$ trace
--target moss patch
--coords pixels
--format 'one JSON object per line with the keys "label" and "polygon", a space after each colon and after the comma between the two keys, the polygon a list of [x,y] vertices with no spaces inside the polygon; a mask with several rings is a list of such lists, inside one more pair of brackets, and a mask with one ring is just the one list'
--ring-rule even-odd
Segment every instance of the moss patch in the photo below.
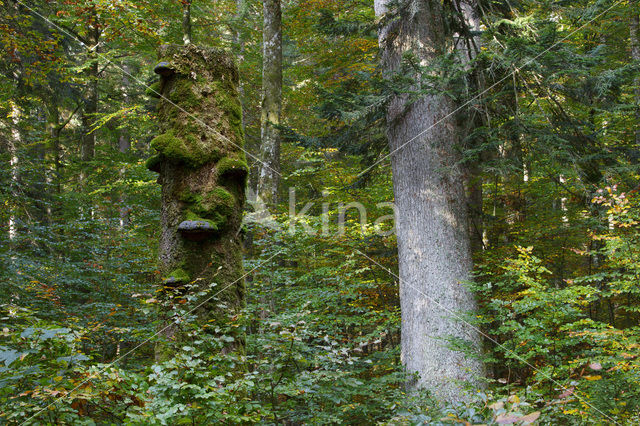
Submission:
{"label": "moss patch", "polygon": [[216,164],[217,170],[217,174],[219,178],[223,177],[227,175],[239,176],[243,176],[246,178],[248,174],[249,169],[246,161],[244,158],[240,159],[235,157],[224,157]]}
{"label": "moss patch", "polygon": [[223,215],[227,216],[232,214],[236,204],[235,197],[224,188],[218,187],[205,194],[201,202],[203,209],[210,211],[216,211]]}
{"label": "moss patch", "polygon": [[202,220],[214,223],[221,228],[224,224],[233,213],[236,208],[237,200],[229,191],[222,187],[217,187],[203,195],[199,195],[187,190],[183,191],[179,194],[179,199],[186,204],[187,214],[185,220]]}
{"label": "moss patch", "polygon": [[185,216],[185,220],[190,221],[199,221],[204,222],[210,225],[213,229],[219,230],[224,223],[224,218],[219,215],[212,215],[211,214],[209,218],[205,218],[190,210],[188,210]]}
{"label": "moss patch", "polygon": [[170,273],[166,278],[168,279],[172,279],[176,282],[185,282],[185,283],[190,281],[190,277],[188,273],[183,269],[182,268],[178,268]]}
{"label": "moss patch", "polygon": [[162,85],[160,81],[157,81],[149,86],[145,91],[145,95],[150,97],[153,98],[160,98],[161,96],[161,91]]}
{"label": "moss patch", "polygon": [[155,172],[159,172],[159,168],[161,161],[161,156],[159,155],[154,155],[146,160],[145,164],[147,169]]}
{"label": "moss patch", "polygon": [[168,94],[168,99],[181,107],[190,109],[198,107],[202,102],[202,97],[194,89],[194,85],[192,81],[184,78],[182,79],[178,79],[171,87]]}
{"label": "moss patch", "polygon": [[[223,75],[232,77],[232,81],[237,83],[238,77],[238,73],[237,68],[232,58],[228,53],[221,49],[200,47],[192,44],[187,46],[172,44],[166,44],[159,47],[159,62],[168,62],[167,66],[173,69],[176,73],[188,75],[193,68],[194,63],[198,63],[202,62],[207,63],[208,67],[207,72],[213,75],[213,77],[219,77]],[[200,75],[196,73],[195,79],[199,79]]]}
{"label": "moss patch", "polygon": [[190,167],[195,168],[199,167],[220,157],[220,153],[217,147],[204,140],[199,139],[191,134],[187,134],[183,137],[176,136],[175,131],[172,129],[154,138],[151,142],[151,146],[164,156],[168,160],[182,163]]}

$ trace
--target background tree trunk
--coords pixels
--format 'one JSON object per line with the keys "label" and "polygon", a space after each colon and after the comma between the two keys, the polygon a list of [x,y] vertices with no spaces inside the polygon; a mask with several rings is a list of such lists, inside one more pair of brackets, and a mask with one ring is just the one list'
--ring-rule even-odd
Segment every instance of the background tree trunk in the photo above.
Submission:
{"label": "background tree trunk", "polygon": [[[474,149],[480,148],[484,140],[474,135],[474,131],[488,120],[483,107],[484,100],[482,94],[486,86],[483,71],[477,64],[473,63],[481,47],[480,33],[481,29],[481,22],[479,14],[474,2],[470,1],[461,1],[455,5],[459,18],[461,30],[456,36],[456,44],[460,59],[465,64],[468,74],[466,89],[466,94],[468,98],[479,96],[465,108],[464,116],[460,121],[464,135],[468,135],[465,145]],[[485,249],[484,232],[483,199],[483,181],[482,170],[480,166],[482,154],[476,158],[469,161],[467,186],[469,219],[469,229],[472,253]]]}
{"label": "background tree trunk", "polygon": [[[129,77],[132,71],[130,66],[126,62],[122,64],[122,78],[121,91],[123,99],[124,108],[130,106],[129,91],[131,86]],[[120,228],[123,229],[129,226],[131,209],[127,204],[127,197],[124,191],[119,195]],[[118,148],[121,154],[125,154],[129,153],[131,149],[131,137],[126,121],[120,129],[120,133],[118,139]],[[120,169],[121,180],[123,177],[124,179],[125,167]]]}
{"label": "background tree trunk", "polygon": [[257,193],[267,205],[277,204],[278,195],[280,164],[280,149],[281,139],[280,132],[277,128],[280,122],[282,103],[282,42],[281,19],[281,0],[263,0],[264,21],[263,34],[263,92],[261,122],[261,159],[263,163],[260,167]]}
{"label": "background tree trunk", "polygon": [[192,34],[191,11],[191,6],[192,0],[183,0],[183,15],[182,24],[183,40],[183,44],[186,45],[191,44],[192,40]]}
{"label": "background tree trunk", "polygon": [[21,118],[21,112],[19,107],[15,103],[11,103],[11,136],[8,141],[9,163],[11,179],[10,190],[13,202],[9,209],[8,236],[10,243],[15,242],[18,236],[18,228],[16,210],[16,205],[19,199],[18,187],[19,185],[19,161],[18,150],[21,144],[21,132],[19,127]]}
{"label": "background tree trunk", "polygon": [[[401,353],[403,362],[409,372],[417,372],[421,377],[409,385],[429,388],[438,398],[450,401],[464,400],[462,381],[474,381],[483,371],[480,361],[448,347],[448,339],[465,339],[478,349],[480,340],[475,330],[456,319],[453,315],[476,310],[474,295],[462,283],[469,280],[472,267],[465,182],[465,172],[460,165],[456,148],[461,136],[458,122],[454,116],[444,118],[456,109],[453,101],[444,95],[429,95],[410,103],[407,95],[398,95],[390,101],[387,112],[388,134],[391,152],[398,150],[391,157],[395,200],[398,211],[397,228],[402,319]],[[379,33],[383,69],[388,78],[400,70],[403,53],[411,52],[425,65],[447,50],[443,11],[439,1],[408,0],[400,2],[401,8],[393,17],[387,7],[393,2],[386,0],[375,0],[376,15],[383,17],[384,24]],[[402,145],[414,138],[412,142],[400,149]]]}
{"label": "background tree trunk", "polygon": [[[129,92],[131,89],[131,82],[129,77],[133,71],[129,64],[123,61],[122,65],[121,90],[123,101],[123,105],[125,108],[130,106],[131,102]],[[119,131],[120,133],[118,139],[118,148],[121,153],[127,153],[131,148],[131,139],[129,130],[125,121]]]}
{"label": "background tree trunk", "polygon": [[82,118],[82,129],[83,133],[80,152],[80,157],[83,162],[89,161],[93,159],[95,153],[96,135],[92,130],[92,126],[96,119],[96,115],[98,110],[98,82],[99,60],[98,56],[99,48],[100,31],[97,25],[97,15],[94,10],[93,19],[93,23],[89,24],[88,33],[89,46],[90,50],[88,57],[90,64],[86,72],[87,84],[85,91],[85,97]]}
{"label": "background tree trunk", "polygon": [[[631,2],[631,15],[629,23],[630,31],[631,58],[636,64],[640,64],[640,43],[638,30],[639,26],[638,2],[636,1]],[[634,92],[636,105],[635,112],[635,141],[636,145],[640,146],[640,77],[634,77]]]}
{"label": "background tree trunk", "polygon": [[[247,14],[246,0],[236,0],[236,30],[234,33],[234,42],[238,65],[240,68],[244,60],[245,48],[245,43],[242,31],[242,26],[241,22],[246,18]],[[239,85],[239,94],[243,112],[243,118],[242,125],[243,131],[246,136],[245,108],[244,101],[244,89],[243,80],[240,78]]]}

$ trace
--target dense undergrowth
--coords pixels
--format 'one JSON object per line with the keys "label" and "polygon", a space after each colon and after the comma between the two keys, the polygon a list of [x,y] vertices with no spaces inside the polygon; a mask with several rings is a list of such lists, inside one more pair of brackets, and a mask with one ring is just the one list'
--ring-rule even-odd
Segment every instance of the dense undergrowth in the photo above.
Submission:
{"label": "dense undergrowth", "polygon": [[[143,93],[157,81],[153,71],[158,44],[181,41],[181,3],[173,0],[70,0],[64,1],[0,1],[0,165],[0,424],[532,424],[640,424],[640,179],[638,63],[630,59],[633,19],[638,17],[637,2],[481,2],[483,27],[477,59],[462,67],[448,54],[427,70],[409,56],[402,67],[424,78],[424,93],[416,93],[407,79],[382,80],[379,66],[377,22],[370,0],[304,0],[287,2],[285,8],[282,203],[270,220],[256,222],[256,205],[249,205],[244,228],[247,301],[242,314],[229,318],[225,329],[196,328],[191,312],[204,296],[162,298],[157,269],[160,199],[157,177],[144,166],[157,130],[154,101]],[[477,295],[479,310],[465,319],[484,334],[485,388],[472,390],[468,403],[450,407],[421,392],[406,393],[400,355],[400,318],[395,237],[377,232],[390,230],[388,203],[394,201],[383,110],[391,93],[417,97],[444,87],[452,101],[464,106],[459,119],[478,124],[458,147],[483,201],[471,208],[481,225],[471,230],[477,244],[474,281],[467,283]],[[240,59],[246,149],[251,153],[260,153],[261,1],[244,0],[245,10],[236,10],[237,1],[193,2],[193,43],[229,49]],[[169,315],[188,338],[186,343],[160,342],[159,323]],[[340,204],[361,202],[369,214],[363,227],[351,208],[343,234],[336,225]],[[315,205],[290,228],[287,190],[295,187],[297,213],[311,201]],[[99,56],[81,43],[97,20],[100,26]],[[154,361],[154,346],[172,344],[175,356],[164,363]],[[88,135],[95,135],[95,156],[83,155],[80,147]],[[97,90],[95,112],[90,111],[87,91]],[[257,166],[250,155],[253,189]]]}
{"label": "dense undergrowth", "polygon": [[[596,194],[592,203],[607,219],[606,226],[584,229],[596,248],[562,247],[551,254],[542,247],[507,244],[480,254],[474,287],[482,310],[469,320],[484,332],[488,375],[486,389],[474,389],[474,397],[466,406],[443,406],[422,393],[406,394],[399,354],[398,282],[392,273],[396,268],[394,236],[380,237],[372,224],[362,227],[352,210],[343,236],[335,225],[338,203],[356,198],[375,211],[375,204],[388,198],[388,176],[380,175],[371,184],[378,191],[344,190],[333,180],[337,176],[311,157],[306,180],[323,179],[329,190],[321,200],[330,204],[327,232],[310,235],[305,228],[320,230],[326,222],[321,214],[312,214],[291,225],[286,214],[272,216],[282,229],[277,230],[250,222],[245,225],[246,240],[251,241],[245,263],[249,299],[243,314],[229,319],[227,330],[197,330],[190,312],[204,294],[174,301],[160,298],[154,285],[154,246],[143,242],[156,238],[157,220],[151,207],[158,201],[151,177],[139,164],[129,168],[122,182],[131,192],[132,222],[122,230],[119,212],[108,207],[118,188],[108,188],[93,199],[89,213],[102,219],[56,224],[28,230],[43,239],[43,247],[64,237],[66,251],[55,256],[35,245],[2,251],[3,261],[15,267],[3,270],[2,280],[13,289],[11,299],[2,299],[0,401],[3,423],[97,424],[310,423],[386,424],[443,423],[598,423],[612,421],[630,425],[638,421],[640,333],[635,325],[637,281],[640,265],[638,196],[609,188]],[[189,341],[174,348],[175,356],[164,364],[152,361],[159,311],[170,311]],[[552,271],[558,256],[567,256],[577,272],[559,280]],[[223,350],[240,328],[245,331],[244,351],[228,353]],[[334,164],[344,173],[352,172],[354,163],[345,161]],[[301,200],[314,200],[311,194],[298,194]]]}

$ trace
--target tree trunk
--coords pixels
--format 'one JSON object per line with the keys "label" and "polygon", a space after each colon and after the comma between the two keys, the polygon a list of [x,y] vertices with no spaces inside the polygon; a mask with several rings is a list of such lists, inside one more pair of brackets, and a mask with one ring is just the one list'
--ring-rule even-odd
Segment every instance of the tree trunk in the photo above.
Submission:
{"label": "tree trunk", "polygon": [[[242,22],[246,16],[246,0],[236,0],[236,30],[234,34],[234,44],[236,48],[236,54],[239,67],[241,66],[244,60],[245,46],[242,32],[240,28],[240,22]],[[243,118],[242,125],[243,131],[246,136],[245,108],[244,101],[244,87],[242,77],[239,82],[239,94],[243,112]]]}
{"label": "tree trunk", "polygon": [[11,136],[8,141],[9,163],[11,174],[10,191],[13,201],[9,209],[8,237],[10,244],[14,243],[18,236],[18,228],[16,212],[17,208],[16,203],[20,199],[18,191],[19,179],[19,163],[18,150],[21,143],[21,132],[19,127],[21,116],[21,112],[19,108],[15,103],[11,103],[11,119],[12,125],[11,132]]}
{"label": "tree trunk", "polygon": [[88,38],[91,43],[88,59],[91,63],[86,72],[87,84],[85,91],[85,98],[82,119],[81,118],[83,132],[80,156],[83,162],[89,161],[94,159],[96,138],[95,133],[91,130],[95,121],[98,108],[98,69],[99,71],[98,56],[100,31],[97,27],[97,16],[94,12],[94,23],[89,25]]}
{"label": "tree trunk", "polygon": [[[127,108],[130,104],[129,90],[131,89],[131,83],[129,77],[131,75],[132,71],[131,67],[125,61],[122,65],[121,90],[122,95],[123,99],[123,105]],[[131,140],[128,128],[125,121],[125,126],[121,127],[119,136],[118,141],[118,148],[121,153],[127,153],[131,148]]]}
{"label": "tree trunk", "polygon": [[[119,224],[121,229],[125,229],[129,226],[131,209],[127,204],[127,199],[126,192],[122,191],[119,197],[119,211],[120,219]],[[130,103],[129,95],[130,85],[129,75],[131,75],[131,68],[127,63],[123,63],[122,68],[123,72],[121,89],[123,97],[123,103],[126,108]],[[131,149],[131,139],[126,122],[120,130],[120,134],[118,140],[118,148],[121,153],[124,154],[128,153]],[[122,180],[124,180],[125,167],[121,168],[119,173]]]}
{"label": "tree trunk", "polygon": [[[456,35],[456,47],[459,53],[460,60],[465,64],[468,73],[467,86],[467,97],[478,96],[465,110],[464,116],[460,123],[463,128],[463,135],[473,135],[474,131],[488,120],[484,113],[483,98],[480,94],[484,92],[486,84],[483,72],[474,61],[481,48],[480,32],[481,28],[481,22],[477,11],[472,2],[468,1],[462,1],[455,4],[459,17],[461,32]],[[483,177],[480,165],[482,153],[478,158],[470,161],[468,170],[469,178],[467,182],[469,227],[472,254],[485,248],[483,209]],[[484,141],[476,136],[469,136],[466,144],[474,149],[479,149]]]}
{"label": "tree trunk", "polygon": [[[150,169],[159,172],[159,181],[162,186],[161,236],[159,257],[164,289],[175,297],[205,291],[204,304],[197,309],[198,322],[205,329],[211,331],[217,327],[226,328],[235,314],[242,308],[244,289],[241,242],[239,236],[248,170],[242,149],[244,138],[241,128],[241,110],[238,98],[238,70],[224,51],[201,48],[191,44],[187,46],[168,45],[160,47],[160,61],[155,70],[161,77],[161,93],[167,100],[161,98],[158,109],[158,117],[162,134],[152,140],[151,145],[158,153],[147,162]],[[181,332],[172,325],[162,332],[170,340],[182,340]],[[159,345],[156,351],[157,358],[163,360],[171,356],[170,345]],[[175,313],[173,309],[165,313],[169,316]]]}
{"label": "tree trunk", "polygon": [[[60,169],[60,116],[57,97],[53,96],[50,100],[48,110],[47,131],[49,139],[47,146],[47,155],[49,164],[47,174],[47,185],[49,189],[54,188],[56,194],[60,194],[60,181],[59,177]],[[52,215],[51,207],[49,207],[49,216]]]}
{"label": "tree trunk", "polygon": [[[449,401],[465,400],[462,381],[473,381],[484,372],[481,362],[449,347],[448,339],[469,341],[475,349],[479,349],[480,339],[476,331],[455,317],[461,312],[472,312],[477,308],[474,296],[463,283],[469,280],[472,267],[464,171],[459,162],[460,157],[456,150],[461,137],[459,123],[451,114],[455,108],[453,101],[444,95],[428,95],[411,103],[406,95],[397,95],[390,101],[387,111],[388,135],[390,146],[395,200],[398,211],[397,223],[402,321],[401,356],[407,370],[420,376],[416,381],[409,384],[410,388],[417,386],[429,389],[438,398]],[[447,44],[442,6],[438,1],[411,0],[400,2],[401,8],[393,17],[388,9],[391,0],[375,0],[376,14],[385,20],[379,34],[384,74],[389,77],[400,70],[403,54],[410,52],[425,64],[446,52]]]}
{"label": "tree trunk", "polygon": [[[629,24],[630,30],[631,59],[637,64],[640,64],[640,43],[638,30],[640,21],[637,6],[637,0],[631,3],[631,15]],[[633,82],[634,86],[634,94],[636,106],[635,111],[635,142],[637,146],[640,146],[640,77],[637,72]]]}
{"label": "tree trunk", "polygon": [[189,45],[192,41],[192,34],[191,11],[191,6],[192,0],[183,0],[183,17],[182,21],[183,43],[185,45]]}
{"label": "tree trunk", "polygon": [[280,131],[276,128],[280,123],[282,99],[282,42],[281,19],[281,0],[263,0],[264,25],[263,30],[263,92],[261,122],[261,161],[257,193],[266,205],[275,205],[278,200],[278,194],[280,166],[280,148],[281,140]]}

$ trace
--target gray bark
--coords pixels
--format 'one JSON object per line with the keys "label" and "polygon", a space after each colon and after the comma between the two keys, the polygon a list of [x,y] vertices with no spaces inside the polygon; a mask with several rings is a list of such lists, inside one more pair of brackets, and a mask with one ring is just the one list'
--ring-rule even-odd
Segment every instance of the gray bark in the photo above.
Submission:
{"label": "gray bark", "polygon": [[[126,62],[122,64],[121,91],[123,98],[123,103],[125,107],[129,106],[130,102],[129,91],[131,87],[131,83],[129,77],[133,71],[129,65]],[[118,140],[118,148],[121,153],[127,153],[131,148],[131,140],[127,125],[126,125],[120,129],[120,134]]]}
{"label": "gray bark", "polygon": [[[638,4],[637,0],[631,3],[632,10],[629,24],[630,30],[630,35],[631,57],[636,64],[640,64],[640,44],[638,28],[639,28],[639,18],[637,6]],[[635,115],[635,141],[636,145],[640,145],[640,77],[634,77],[634,94],[636,106]]]}
{"label": "gray bark", "polygon": [[[463,32],[455,35],[456,39],[456,45],[460,59],[466,66],[468,72],[467,87],[467,97],[476,96],[484,91],[486,85],[483,72],[472,62],[480,51],[481,41],[479,34],[481,30],[481,22],[478,11],[473,1],[462,1],[455,3]],[[469,164],[469,178],[467,182],[467,187],[469,210],[469,229],[472,253],[483,250],[485,246],[484,235],[483,204],[483,178],[480,163],[481,159],[479,158]],[[483,111],[483,97],[480,96],[466,108],[464,119],[462,123],[464,127],[463,134],[470,135],[478,127],[485,124],[486,116]],[[468,145],[477,149],[483,141],[475,138],[467,141]]]}
{"label": "gray bark", "polygon": [[[236,0],[236,23],[237,27],[234,36],[234,43],[237,52],[236,54],[239,67],[241,66],[244,60],[245,46],[243,36],[240,27],[240,23],[246,16],[247,12],[245,0]],[[239,94],[243,112],[243,119],[242,124],[243,132],[246,134],[245,107],[244,102],[244,86],[242,77],[239,82]]]}
{"label": "gray bark", "polygon": [[[19,127],[21,116],[21,112],[18,106],[12,103],[11,110],[11,119],[12,123],[11,132],[11,136],[8,141],[8,149],[10,161],[9,165],[11,172],[10,192],[15,203],[19,198],[18,190],[19,168],[18,148],[21,143],[21,135]],[[8,236],[10,242],[15,241],[18,235],[16,209],[15,204],[12,203],[9,211]]]}
{"label": "gray bark", "polygon": [[[50,103],[48,107],[48,113],[47,132],[50,139],[48,144],[47,151],[50,163],[47,173],[47,186],[50,188],[54,188],[59,195],[61,189],[59,176],[60,172],[60,134],[61,130],[59,120],[60,122],[60,114],[58,106],[58,100],[55,95],[50,99]],[[50,206],[49,208],[49,217],[52,214]]]}
{"label": "gray bark", "polygon": [[281,0],[263,0],[263,16],[264,20],[263,35],[263,67],[261,127],[261,159],[263,163],[260,167],[257,193],[268,206],[277,203],[278,195],[280,164],[280,155],[281,135],[277,127],[280,123],[282,103],[282,39],[281,16]]}
{"label": "gray bark", "polygon": [[[94,158],[95,150],[96,136],[92,129],[92,125],[95,121],[98,108],[98,58],[100,31],[97,26],[89,24],[87,39],[91,42],[89,47],[91,50],[88,55],[88,60],[91,62],[86,72],[87,84],[85,91],[85,95],[84,106],[81,120],[83,132],[80,151],[80,156],[82,161],[88,161]],[[97,15],[94,10],[94,19],[97,23]]]}
{"label": "gray bark", "polygon": [[[480,360],[449,348],[448,339],[463,339],[479,349],[480,339],[476,331],[456,318],[462,312],[474,311],[476,307],[474,296],[462,283],[469,280],[472,267],[465,185],[466,173],[459,163],[460,158],[456,149],[461,137],[461,127],[455,116],[445,117],[456,109],[453,101],[444,95],[428,95],[410,104],[406,95],[399,95],[390,100],[387,112],[388,137],[391,153],[398,149],[391,157],[395,200],[397,208],[397,231],[402,319],[401,354],[406,370],[420,374],[418,380],[409,384],[409,388],[424,387],[433,392],[436,397],[451,402],[465,399],[462,382],[473,382],[484,372]],[[402,8],[397,16],[388,16],[390,0],[375,0],[376,14],[384,18],[379,34],[384,74],[388,77],[400,69],[403,54],[410,51],[425,65],[452,45],[445,34],[442,6],[439,1],[409,0],[400,2]],[[403,148],[399,148],[414,137],[418,137]]]}
{"label": "gray bark", "polygon": [[192,34],[191,11],[191,6],[192,0],[183,0],[183,13],[182,24],[183,40],[183,44],[186,45],[191,44],[192,40]]}
{"label": "gray bark", "polygon": [[[122,63],[122,70],[123,71],[122,78],[121,90],[123,97],[123,103],[125,107],[129,105],[130,101],[129,97],[130,83],[129,76],[132,72],[131,67],[126,63]],[[119,198],[120,228],[123,229],[129,226],[131,209],[127,204],[127,197],[125,192],[122,192]],[[128,129],[126,125],[120,129],[120,134],[118,140],[118,148],[120,152],[124,154],[129,152],[131,148],[131,138]],[[120,178],[124,177],[125,168],[123,167],[120,171]]]}

